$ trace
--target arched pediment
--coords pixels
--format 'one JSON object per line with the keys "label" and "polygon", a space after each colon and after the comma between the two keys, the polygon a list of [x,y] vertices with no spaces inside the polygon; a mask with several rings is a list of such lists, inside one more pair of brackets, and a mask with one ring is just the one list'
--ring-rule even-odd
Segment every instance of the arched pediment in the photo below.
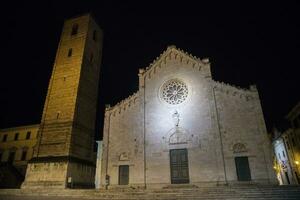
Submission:
{"label": "arched pediment", "polygon": [[233,146],[233,153],[238,153],[247,152],[246,146],[242,143],[235,143]]}
{"label": "arched pediment", "polygon": [[173,129],[172,130],[172,131],[169,137],[169,144],[183,144],[188,142],[188,136],[187,131],[182,128],[177,127]]}

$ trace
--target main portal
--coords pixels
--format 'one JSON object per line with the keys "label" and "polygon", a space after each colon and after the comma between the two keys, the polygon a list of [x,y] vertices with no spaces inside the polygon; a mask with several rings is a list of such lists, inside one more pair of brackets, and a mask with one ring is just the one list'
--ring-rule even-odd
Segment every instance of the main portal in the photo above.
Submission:
{"label": "main portal", "polygon": [[188,154],[187,149],[172,149],[174,150],[170,150],[170,160],[171,178],[171,182],[172,184],[176,184],[189,183],[189,177],[188,158]]}

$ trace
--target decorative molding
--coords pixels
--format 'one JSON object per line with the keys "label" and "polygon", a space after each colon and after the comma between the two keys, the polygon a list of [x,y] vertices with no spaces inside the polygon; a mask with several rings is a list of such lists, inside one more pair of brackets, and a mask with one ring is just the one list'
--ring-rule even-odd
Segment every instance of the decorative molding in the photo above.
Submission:
{"label": "decorative molding", "polygon": [[235,143],[232,148],[234,154],[235,153],[240,153],[247,152],[247,148],[246,148],[245,144],[241,143]]}
{"label": "decorative molding", "polygon": [[217,91],[219,91],[226,94],[227,95],[234,96],[238,97],[242,99],[243,98],[247,101],[255,99],[257,96],[257,90],[253,90],[251,85],[249,89],[243,88],[225,83],[224,82],[220,82],[213,80],[212,79],[212,84],[214,89]]}
{"label": "decorative molding", "polygon": [[140,69],[139,74],[139,76],[147,76],[148,79],[152,79],[151,78],[157,71],[157,67],[162,68],[163,66],[161,65],[166,65],[168,59],[169,60],[178,60],[182,63],[183,63],[187,64],[192,66],[191,67],[200,71],[204,65],[210,65],[208,57],[201,60],[201,59],[187,52],[180,49],[173,45],[171,45],[164,51],[160,54],[160,56],[155,58],[149,65],[149,66],[144,69]]}
{"label": "decorative molding", "polygon": [[139,99],[139,91],[131,95],[125,99],[124,99],[115,105],[111,107],[112,106],[108,106],[105,108],[105,112],[112,112],[114,117],[117,113],[120,114],[125,111],[131,107],[136,104]]}
{"label": "decorative molding", "polygon": [[119,161],[128,161],[129,160],[129,156],[127,152],[122,152],[119,156]]}

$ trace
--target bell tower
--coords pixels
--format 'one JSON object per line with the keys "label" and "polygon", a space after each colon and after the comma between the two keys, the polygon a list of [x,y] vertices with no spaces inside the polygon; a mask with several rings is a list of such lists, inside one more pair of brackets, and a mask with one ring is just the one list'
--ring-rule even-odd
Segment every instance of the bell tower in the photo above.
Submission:
{"label": "bell tower", "polygon": [[34,151],[33,159],[29,163],[27,168],[25,180],[22,185],[22,188],[53,187],[59,188],[74,187],[92,187],[94,183],[95,173],[95,163],[93,155],[94,134],[95,128],[98,87],[98,83],[102,51],[102,41],[103,35],[101,30],[89,13],[81,16],[69,19],[65,21],[57,51],[52,73],[49,84],[39,131],[38,141]]}

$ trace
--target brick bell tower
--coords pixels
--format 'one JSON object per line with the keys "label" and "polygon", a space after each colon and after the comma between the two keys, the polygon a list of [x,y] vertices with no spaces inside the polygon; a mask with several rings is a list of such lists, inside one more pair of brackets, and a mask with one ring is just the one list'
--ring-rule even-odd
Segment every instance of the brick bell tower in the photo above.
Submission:
{"label": "brick bell tower", "polygon": [[22,188],[30,188],[49,187],[55,188],[78,187],[91,187],[94,185],[95,171],[95,163],[93,153],[94,136],[96,116],[96,111],[98,88],[98,83],[102,51],[102,39],[103,35],[101,30],[89,13],[81,16],[66,20],[64,24],[49,84],[39,131],[38,141],[34,151],[33,159],[29,163],[27,168],[25,180],[22,185]]}

